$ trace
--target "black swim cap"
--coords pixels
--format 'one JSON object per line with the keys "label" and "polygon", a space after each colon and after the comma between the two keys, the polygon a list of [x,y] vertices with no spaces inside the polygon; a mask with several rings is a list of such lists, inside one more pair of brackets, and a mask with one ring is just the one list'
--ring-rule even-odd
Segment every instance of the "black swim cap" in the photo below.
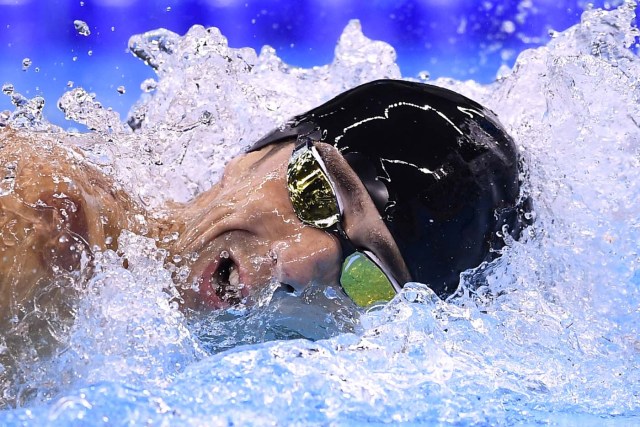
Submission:
{"label": "black swim cap", "polygon": [[295,117],[282,128],[275,130],[257,142],[249,151],[255,150],[272,143],[286,141],[301,135],[336,146],[362,180],[401,252],[413,280],[427,284],[442,298],[452,294],[458,286],[460,273],[495,258],[505,241],[500,234],[504,229],[517,238],[525,222],[520,200],[519,157],[513,141],[501,126],[492,112],[462,95],[440,87],[404,81],[380,80],[359,86],[306,113]]}

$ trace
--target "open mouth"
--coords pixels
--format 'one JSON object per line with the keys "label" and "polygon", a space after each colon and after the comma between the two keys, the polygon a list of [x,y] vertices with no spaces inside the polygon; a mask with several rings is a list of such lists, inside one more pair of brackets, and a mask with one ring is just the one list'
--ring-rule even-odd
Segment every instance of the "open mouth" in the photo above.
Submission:
{"label": "open mouth", "polygon": [[240,278],[237,265],[229,258],[223,258],[220,262],[216,271],[212,274],[211,281],[212,288],[214,289],[215,293],[221,300],[226,302],[231,305],[235,305],[241,302],[243,297],[242,292],[244,285],[240,283]]}
{"label": "open mouth", "polygon": [[222,256],[208,267],[203,274],[203,282],[200,293],[203,298],[204,302],[212,308],[224,308],[242,303],[246,293],[245,289],[245,285],[241,283],[239,267],[235,261],[228,256]]}

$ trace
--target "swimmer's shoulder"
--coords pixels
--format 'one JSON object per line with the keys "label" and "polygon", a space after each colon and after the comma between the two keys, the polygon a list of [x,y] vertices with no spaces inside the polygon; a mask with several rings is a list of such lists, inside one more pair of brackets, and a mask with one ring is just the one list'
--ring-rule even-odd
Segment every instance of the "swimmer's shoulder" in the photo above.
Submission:
{"label": "swimmer's shoulder", "polygon": [[0,161],[17,161],[21,160],[34,165],[43,165],[48,164],[52,167],[59,167],[61,160],[66,165],[74,163],[79,163],[84,162],[84,157],[79,149],[77,149],[70,144],[69,136],[62,133],[58,134],[54,133],[25,131],[8,128],[2,128],[0,131]]}

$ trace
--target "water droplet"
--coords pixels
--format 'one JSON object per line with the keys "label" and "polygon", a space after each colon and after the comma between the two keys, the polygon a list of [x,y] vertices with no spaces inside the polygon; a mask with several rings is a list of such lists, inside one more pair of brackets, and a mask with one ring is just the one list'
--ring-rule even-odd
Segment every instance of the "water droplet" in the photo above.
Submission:
{"label": "water droplet", "polygon": [[418,73],[418,78],[423,81],[426,81],[430,79],[430,73],[427,71],[422,71]]}
{"label": "water droplet", "polygon": [[35,109],[36,108],[38,110],[42,110],[44,107],[45,103],[45,99],[41,96],[37,96],[32,99],[32,103]]}
{"label": "water droplet", "polygon": [[12,93],[11,97],[11,101],[13,105],[17,107],[21,107],[25,106],[28,102],[28,100],[22,95],[18,93]]}
{"label": "water droplet", "polygon": [[124,94],[126,91],[125,87],[121,85],[117,87],[117,92],[120,94]]}
{"label": "water droplet", "polygon": [[205,110],[201,115],[200,118],[200,122],[205,125],[210,125],[212,121],[212,113],[208,111]]}
{"label": "water droplet", "polygon": [[5,164],[4,178],[0,182],[0,196],[7,195],[13,193],[14,189],[16,173],[17,164],[14,162],[10,162]]}
{"label": "water droplet", "polygon": [[167,235],[162,238],[162,242],[165,243],[169,243],[169,242],[177,240],[179,236],[179,233],[175,232],[174,232]]}
{"label": "water droplet", "polygon": [[181,256],[176,254],[172,257],[172,261],[175,263],[179,263],[182,259],[182,257]]}
{"label": "water droplet", "polygon": [[511,34],[516,31],[514,30],[516,29],[515,25],[512,21],[508,20],[507,20],[503,22],[501,28],[502,31],[508,34]]}
{"label": "water droplet", "polygon": [[5,95],[9,95],[13,94],[14,90],[14,85],[10,83],[5,83],[2,87],[2,91]]}
{"label": "water droplet", "polygon": [[183,267],[179,267],[176,273],[176,279],[180,282],[186,282],[190,274],[190,269],[186,266],[181,266]]}
{"label": "water droplet", "polygon": [[152,78],[150,78],[143,81],[140,86],[141,90],[147,93],[152,91],[156,89],[157,85],[157,81],[156,81]]}
{"label": "water droplet", "polygon": [[81,20],[74,20],[74,26],[78,34],[84,36],[89,36],[91,33],[89,27],[87,23]]}
{"label": "water droplet", "polygon": [[220,258],[224,259],[228,259],[229,258],[229,254],[228,251],[224,250],[220,253]]}
{"label": "water droplet", "polygon": [[74,86],[74,82],[72,81],[68,81],[67,83],[67,87],[72,88]]}
{"label": "water droplet", "polygon": [[22,62],[22,70],[25,71],[32,65],[32,62],[30,58],[24,58]]}
{"label": "water droplet", "polygon": [[108,245],[112,244],[113,240],[113,237],[109,236],[105,238],[105,244]]}
{"label": "water droplet", "polygon": [[334,300],[334,299],[338,298],[339,295],[335,288],[331,287],[333,286],[328,286],[323,292],[326,298],[330,300]]}

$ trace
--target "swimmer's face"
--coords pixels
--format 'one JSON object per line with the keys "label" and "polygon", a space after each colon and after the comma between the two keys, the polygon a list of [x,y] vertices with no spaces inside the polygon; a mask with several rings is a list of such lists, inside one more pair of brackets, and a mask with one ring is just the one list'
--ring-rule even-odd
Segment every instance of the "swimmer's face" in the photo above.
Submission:
{"label": "swimmer's face", "polygon": [[[197,260],[192,263],[190,280],[195,291],[185,293],[185,306],[193,308],[200,306],[223,308],[243,301],[250,301],[252,295],[275,280],[290,290],[299,292],[313,284],[337,284],[343,259],[339,242],[335,236],[320,229],[303,224],[295,214],[287,188],[287,165],[294,148],[294,142],[270,145],[232,160],[227,166],[221,182],[195,200],[182,213],[186,219],[185,229],[178,241],[176,250],[184,254],[198,254]],[[342,224],[353,243],[403,268],[404,280],[408,276],[398,249],[361,182],[335,148],[325,143],[315,143],[326,164],[329,174],[340,190],[345,202]]]}

